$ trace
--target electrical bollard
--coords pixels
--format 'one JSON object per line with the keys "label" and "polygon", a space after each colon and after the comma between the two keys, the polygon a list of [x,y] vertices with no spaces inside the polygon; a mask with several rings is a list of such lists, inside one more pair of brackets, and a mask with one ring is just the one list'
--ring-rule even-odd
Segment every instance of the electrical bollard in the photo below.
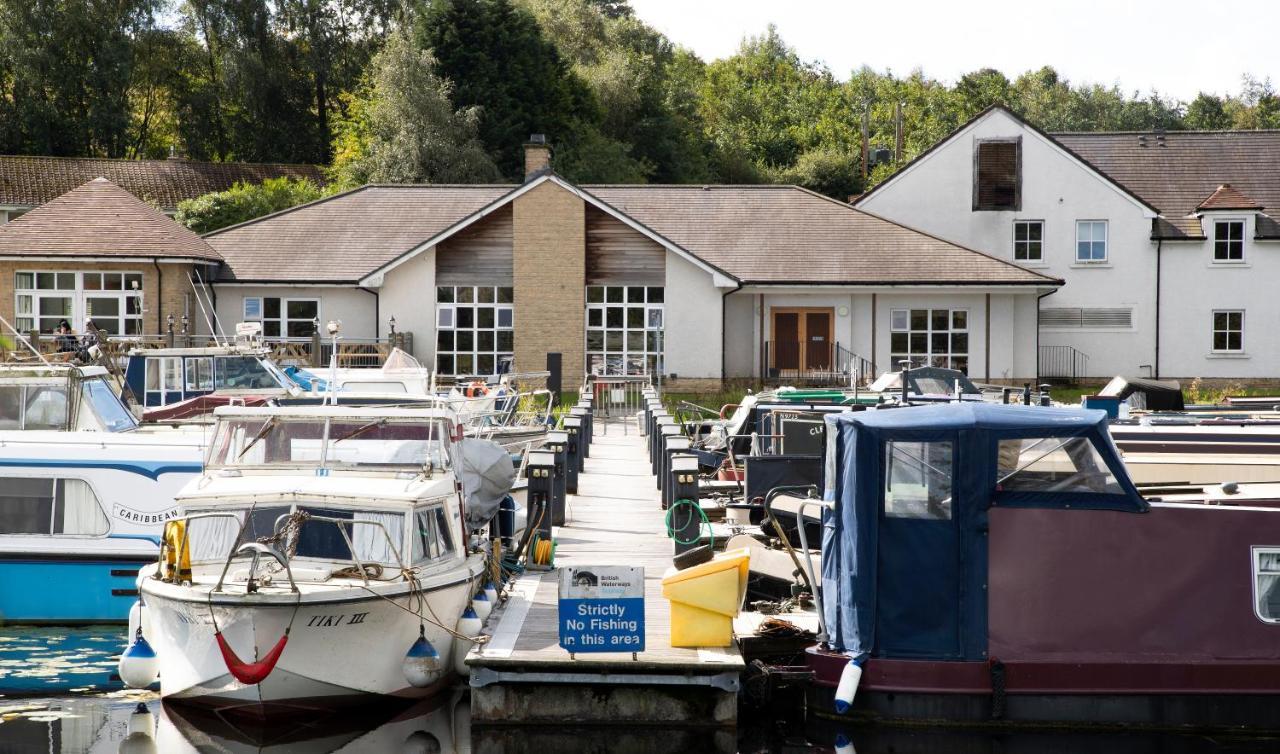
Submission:
{"label": "electrical bollard", "polygon": [[683,435],[669,435],[664,438],[664,449],[659,479],[661,495],[662,509],[666,510],[674,499],[671,495],[670,474],[670,461],[673,453],[688,453],[690,448],[690,439]]}
{"label": "electrical bollard", "polygon": [[562,424],[567,437],[565,466],[566,472],[566,492],[577,495],[578,489],[578,481],[581,470],[582,460],[580,453],[581,443],[581,419],[574,417],[564,417]]}
{"label": "electrical bollard", "polygon": [[579,446],[580,457],[583,459],[590,457],[590,446],[593,439],[593,422],[591,413],[589,409],[584,407],[574,407],[570,409],[570,416],[581,420],[581,424]]}
{"label": "electrical bollard", "polygon": [[679,555],[700,545],[705,517],[699,503],[699,473],[698,456],[677,450],[670,455],[670,478],[667,486],[671,493],[671,502],[666,519],[669,533],[674,542],[674,555]]}
{"label": "electrical bollard", "polygon": [[651,473],[657,475],[659,453],[661,446],[662,426],[669,424],[674,425],[674,419],[668,415],[660,414],[656,414],[653,421],[652,431],[648,440],[648,450],[651,467]]}
{"label": "electrical bollard", "polygon": [[667,438],[679,435],[681,429],[673,423],[663,423],[657,425],[658,432],[655,436],[655,445],[652,472],[657,479],[657,485],[660,490],[663,485],[662,476],[665,465],[664,461]]}
{"label": "electrical bollard", "polygon": [[[526,529],[520,547],[521,552],[527,549],[526,562],[532,568],[549,568],[551,564],[549,556],[551,551],[555,484],[555,454],[548,450],[530,450],[525,472],[528,482],[526,500]],[[545,557],[545,562],[539,562],[539,555]]]}
{"label": "electrical bollard", "polygon": [[566,519],[567,472],[566,458],[568,441],[568,434],[563,431],[548,431],[544,448],[554,453],[553,495],[552,493],[551,522],[557,526],[564,526]]}

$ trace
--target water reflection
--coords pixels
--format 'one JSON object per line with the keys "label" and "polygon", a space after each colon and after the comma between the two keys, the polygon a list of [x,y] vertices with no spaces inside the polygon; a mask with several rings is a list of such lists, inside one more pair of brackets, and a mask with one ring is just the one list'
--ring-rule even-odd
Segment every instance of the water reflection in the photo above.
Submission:
{"label": "water reflection", "polygon": [[120,688],[119,680],[113,680],[119,653],[123,648],[124,627],[120,626],[66,628],[5,627],[0,635],[0,694],[48,694],[107,690]]}

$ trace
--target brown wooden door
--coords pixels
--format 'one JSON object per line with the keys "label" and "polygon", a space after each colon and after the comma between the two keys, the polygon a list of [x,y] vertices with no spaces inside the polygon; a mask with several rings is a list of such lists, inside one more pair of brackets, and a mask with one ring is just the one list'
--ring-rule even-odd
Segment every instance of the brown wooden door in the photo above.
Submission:
{"label": "brown wooden door", "polygon": [[773,367],[782,370],[797,370],[801,368],[801,350],[800,345],[802,334],[801,330],[802,324],[800,312],[775,312],[773,322]]}
{"label": "brown wooden door", "polygon": [[804,366],[810,370],[830,370],[832,357],[830,336],[831,324],[831,313],[827,311],[810,311],[805,314],[805,336],[804,347],[805,353]]}

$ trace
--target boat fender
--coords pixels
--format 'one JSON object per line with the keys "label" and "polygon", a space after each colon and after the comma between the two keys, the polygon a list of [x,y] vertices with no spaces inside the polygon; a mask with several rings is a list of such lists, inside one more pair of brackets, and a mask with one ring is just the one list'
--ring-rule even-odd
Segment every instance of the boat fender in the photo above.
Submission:
{"label": "boat fender", "polygon": [[492,610],[492,604],[484,590],[474,594],[471,605],[476,614],[482,622],[487,619]]}
{"label": "boat fender", "polygon": [[485,584],[482,591],[489,600],[491,607],[496,607],[498,602],[498,592],[494,583],[491,581]]}
{"label": "boat fender", "polygon": [[844,714],[852,707],[858,685],[862,675],[861,663],[852,657],[844,667],[836,690],[834,704],[837,714]]}
{"label": "boat fender", "polygon": [[145,606],[140,600],[136,600],[131,606],[128,618],[128,632],[125,637],[134,637],[141,630],[143,636],[149,635],[150,621]]}
{"label": "boat fender", "polygon": [[120,678],[127,687],[137,689],[149,687],[158,677],[160,664],[157,655],[143,635],[140,626],[136,632],[133,640],[121,656],[117,668]]}
{"label": "boat fender", "polygon": [[440,741],[434,734],[423,730],[412,732],[406,739],[401,749],[404,754],[438,754],[443,751]]}
{"label": "boat fender", "polygon": [[834,750],[836,754],[856,754],[856,750],[851,740],[843,733],[837,733],[834,744]]}
{"label": "boat fender", "polygon": [[139,703],[130,716],[126,726],[126,736],[121,742],[117,751],[121,754],[153,754],[158,751],[157,745],[154,739],[155,723],[155,718],[148,708],[145,703]]}
{"label": "boat fender", "polygon": [[[482,628],[482,622],[473,608],[469,605],[463,613],[458,622],[456,628],[457,633],[466,637],[472,637],[478,635]],[[465,661],[465,657],[472,647],[474,642],[459,637],[454,644],[454,664],[456,672],[460,675],[466,675],[468,671]]]}
{"label": "boat fender", "polygon": [[439,653],[435,647],[425,636],[425,627],[420,625],[420,635],[408,651],[403,662],[403,670],[406,680],[413,686],[419,688],[425,688],[441,677],[444,666]]}

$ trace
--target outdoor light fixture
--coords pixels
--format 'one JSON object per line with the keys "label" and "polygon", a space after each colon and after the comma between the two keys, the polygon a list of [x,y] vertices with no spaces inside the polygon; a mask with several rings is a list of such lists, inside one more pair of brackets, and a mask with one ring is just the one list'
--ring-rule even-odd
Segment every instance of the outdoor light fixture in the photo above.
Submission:
{"label": "outdoor light fixture", "polygon": [[396,330],[396,319],[393,314],[389,319],[390,330],[391,334],[395,334]]}
{"label": "outdoor light fixture", "polygon": [[332,320],[327,323],[326,328],[327,331],[330,336],[337,336],[341,329],[341,321],[337,320]]}

